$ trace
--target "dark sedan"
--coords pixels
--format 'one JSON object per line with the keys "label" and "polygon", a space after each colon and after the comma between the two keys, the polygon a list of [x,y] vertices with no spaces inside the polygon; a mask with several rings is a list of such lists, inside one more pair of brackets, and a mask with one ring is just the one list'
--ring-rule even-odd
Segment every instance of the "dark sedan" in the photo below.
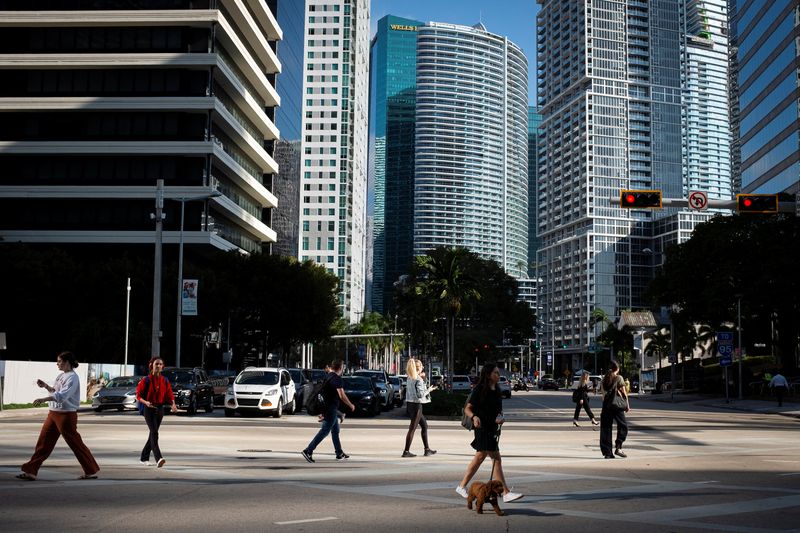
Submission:
{"label": "dark sedan", "polygon": [[370,377],[348,376],[342,377],[344,392],[348,398],[356,407],[356,414],[365,414],[370,416],[374,416],[380,413],[381,409],[380,399],[376,393],[374,385]]}
{"label": "dark sedan", "polygon": [[304,369],[296,368],[289,368],[288,371],[295,385],[295,413],[299,412],[303,408],[306,396],[311,387],[311,382],[306,375]]}
{"label": "dark sedan", "polygon": [[543,390],[559,390],[558,384],[556,380],[552,378],[545,377],[542,378],[540,388]]}

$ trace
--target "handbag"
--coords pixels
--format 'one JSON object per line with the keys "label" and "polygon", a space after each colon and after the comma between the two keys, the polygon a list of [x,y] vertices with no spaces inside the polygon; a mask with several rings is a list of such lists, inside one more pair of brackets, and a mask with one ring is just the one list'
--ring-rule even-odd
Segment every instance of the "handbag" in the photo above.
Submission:
{"label": "handbag", "polygon": [[577,403],[582,400],[582,395],[583,397],[582,391],[580,388],[573,390],[572,397],[572,401],[573,403]]}
{"label": "handbag", "polygon": [[474,429],[472,417],[468,416],[465,411],[465,409],[469,401],[469,397],[462,408],[462,413],[461,426],[470,431]]}
{"label": "handbag", "polygon": [[628,409],[628,405],[626,400],[619,393],[618,389],[614,389],[616,390],[607,392],[607,404],[611,407],[617,410],[624,411]]}

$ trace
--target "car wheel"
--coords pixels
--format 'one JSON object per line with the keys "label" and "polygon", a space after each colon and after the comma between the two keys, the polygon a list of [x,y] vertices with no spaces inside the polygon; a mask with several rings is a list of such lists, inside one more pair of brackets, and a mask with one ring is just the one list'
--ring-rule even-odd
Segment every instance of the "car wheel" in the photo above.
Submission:
{"label": "car wheel", "polygon": [[192,416],[196,415],[197,409],[197,403],[196,398],[192,398],[189,405],[187,409],[187,415]]}
{"label": "car wheel", "polygon": [[297,411],[296,405],[297,405],[296,399],[293,399],[286,408],[286,410],[287,414],[292,415]]}
{"label": "car wheel", "polygon": [[208,413],[212,413],[214,409],[213,400],[213,396],[211,397],[209,397],[208,403],[205,408],[205,412]]}
{"label": "car wheel", "polygon": [[226,418],[227,417],[234,417],[236,412],[236,410],[234,409],[225,408],[224,410]]}
{"label": "car wheel", "polygon": [[282,416],[283,412],[283,400],[279,399],[277,407],[273,414],[274,419],[275,418],[279,418]]}
{"label": "car wheel", "polygon": [[370,415],[374,417],[375,416],[379,415],[381,410],[379,401],[376,400],[373,404],[371,410]]}

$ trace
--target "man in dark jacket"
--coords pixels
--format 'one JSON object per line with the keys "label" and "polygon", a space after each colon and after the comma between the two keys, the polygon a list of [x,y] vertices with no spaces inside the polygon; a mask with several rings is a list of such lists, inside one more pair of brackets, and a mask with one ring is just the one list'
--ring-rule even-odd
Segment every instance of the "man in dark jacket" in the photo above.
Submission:
{"label": "man in dark jacket", "polygon": [[341,377],[343,370],[343,362],[337,359],[330,364],[331,372],[325,377],[326,381],[322,393],[325,402],[322,426],[316,435],[309,444],[301,453],[308,462],[314,463],[313,452],[322,440],[330,433],[336,454],[336,459],[340,460],[350,458],[342,449],[339,437],[340,430],[338,412],[340,401],[354,411],[355,407],[346,396],[343,389]]}

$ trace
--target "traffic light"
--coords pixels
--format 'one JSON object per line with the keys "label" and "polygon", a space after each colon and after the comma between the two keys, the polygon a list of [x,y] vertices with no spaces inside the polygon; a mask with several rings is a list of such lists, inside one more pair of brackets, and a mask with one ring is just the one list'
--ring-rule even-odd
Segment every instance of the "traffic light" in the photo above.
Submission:
{"label": "traffic light", "polygon": [[634,208],[639,209],[658,208],[662,208],[662,195],[660,190],[621,190],[620,205],[623,208]]}
{"label": "traffic light", "polygon": [[737,209],[739,213],[778,213],[778,198],[776,194],[737,194]]}

